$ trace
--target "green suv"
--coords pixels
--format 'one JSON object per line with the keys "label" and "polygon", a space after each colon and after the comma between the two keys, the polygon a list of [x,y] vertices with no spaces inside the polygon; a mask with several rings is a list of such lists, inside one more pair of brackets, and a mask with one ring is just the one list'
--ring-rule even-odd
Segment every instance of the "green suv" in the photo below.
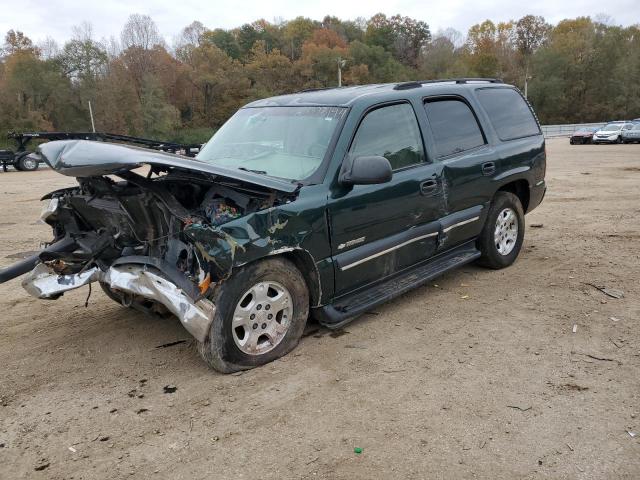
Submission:
{"label": "green suv", "polygon": [[524,216],[541,202],[545,193],[545,142],[533,111],[517,89],[492,79],[455,79],[313,90],[256,101],[239,110],[210,140],[195,159],[119,145],[79,140],[52,142],[40,146],[41,157],[57,172],[77,178],[78,186],[48,193],[42,219],[53,227],[54,240],[41,252],[0,272],[0,283],[25,274],[21,285],[36,298],[55,299],[72,289],[98,281],[108,296],[123,306],[157,314],[174,314],[197,341],[203,358],[215,369],[225,373],[255,367],[285,355],[297,345],[310,315],[329,328],[338,328],[364,312],[455,267],[474,261],[493,269],[512,265],[521,250],[525,227]]}

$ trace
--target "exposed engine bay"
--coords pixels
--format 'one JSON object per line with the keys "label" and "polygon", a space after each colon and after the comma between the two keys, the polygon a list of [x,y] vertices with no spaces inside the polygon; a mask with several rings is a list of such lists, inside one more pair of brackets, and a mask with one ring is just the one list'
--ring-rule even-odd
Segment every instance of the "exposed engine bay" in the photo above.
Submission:
{"label": "exposed engine bay", "polygon": [[45,197],[51,201],[42,218],[53,227],[55,240],[70,236],[79,247],[72,252],[46,252],[41,255],[41,260],[59,274],[77,273],[94,263],[100,266],[110,265],[118,259],[132,256],[152,258],[154,263],[161,264],[180,273],[205,293],[208,287],[207,280],[215,283],[228,275],[230,267],[224,260],[224,255],[213,258],[196,245],[200,230],[205,229],[219,241],[221,250],[232,249],[234,241],[226,234],[214,228],[244,215],[273,206],[276,201],[276,193],[243,186],[240,182],[218,182],[212,185],[211,180],[194,175],[173,172],[150,179],[131,172],[118,174],[125,180],[118,182],[109,177],[78,178],[79,187],[54,192]]}
{"label": "exposed engine bay", "polygon": [[146,176],[131,170],[140,164],[95,175],[78,176],[78,186],[55,191],[42,198],[47,202],[40,218],[53,228],[53,241],[37,255],[1,272],[0,282],[28,273],[23,279],[23,287],[33,296],[43,299],[57,299],[69,290],[98,281],[106,294],[123,305],[154,313],[171,313],[177,316],[192,335],[201,342],[206,336],[215,306],[210,300],[215,288],[231,274],[237,249],[245,249],[241,244],[261,237],[252,230],[251,221],[235,227],[221,227],[252,214],[260,215],[254,226],[276,221],[267,213],[295,198],[296,192],[287,192],[239,179],[167,165],[148,163]]}

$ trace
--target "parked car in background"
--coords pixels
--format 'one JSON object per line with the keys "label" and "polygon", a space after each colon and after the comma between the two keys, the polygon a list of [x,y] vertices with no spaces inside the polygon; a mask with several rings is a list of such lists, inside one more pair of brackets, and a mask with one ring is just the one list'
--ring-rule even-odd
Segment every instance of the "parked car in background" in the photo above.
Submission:
{"label": "parked car in background", "polygon": [[593,143],[622,143],[622,131],[630,129],[634,123],[622,121],[616,121],[609,123],[594,133],[592,140]]}
{"label": "parked car in background", "polygon": [[640,142],[640,122],[632,124],[631,128],[627,129],[623,129],[622,134],[622,139],[623,143],[629,143]]}
{"label": "parked car in background", "polygon": [[592,143],[592,139],[594,134],[598,129],[597,127],[585,127],[581,128],[573,133],[570,138],[570,145],[581,144],[587,144]]}

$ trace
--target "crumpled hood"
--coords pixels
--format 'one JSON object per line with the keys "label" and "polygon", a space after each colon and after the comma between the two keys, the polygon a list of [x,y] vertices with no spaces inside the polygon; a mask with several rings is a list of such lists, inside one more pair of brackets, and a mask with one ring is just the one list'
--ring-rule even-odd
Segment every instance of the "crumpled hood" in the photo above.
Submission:
{"label": "crumpled hood", "polygon": [[299,186],[288,181],[249,172],[221,167],[178,155],[136,147],[110,143],[81,140],[63,140],[45,143],[39,146],[38,150],[42,158],[51,168],[64,175],[76,177],[87,177],[114,174],[120,173],[147,165],[187,170],[240,180],[283,192],[293,193]]}

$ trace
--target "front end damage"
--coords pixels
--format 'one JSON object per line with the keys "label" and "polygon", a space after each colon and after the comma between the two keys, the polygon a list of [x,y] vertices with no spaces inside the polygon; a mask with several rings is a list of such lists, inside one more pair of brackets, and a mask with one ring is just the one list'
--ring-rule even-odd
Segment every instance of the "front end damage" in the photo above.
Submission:
{"label": "front end damage", "polygon": [[[52,192],[43,199],[48,201],[41,218],[52,227],[54,238],[50,245],[35,256],[0,272],[0,283],[28,272],[21,283],[28,293],[39,299],[57,299],[67,291],[98,282],[108,296],[124,305],[149,312],[174,314],[197,340],[205,341],[216,309],[212,300],[215,290],[230,274],[237,261],[236,256],[252,241],[264,239],[250,223],[240,222],[248,217],[267,219],[265,228],[278,228],[280,220],[274,207],[290,202],[296,195],[296,185],[272,185],[273,180],[234,178],[198,162],[155,152],[151,158],[146,152],[128,147],[72,141],[47,143],[41,147],[43,159],[62,174],[77,176],[78,186]],[[144,173],[134,172],[137,167],[146,167]],[[271,242],[270,248],[277,248],[277,242]]]}

